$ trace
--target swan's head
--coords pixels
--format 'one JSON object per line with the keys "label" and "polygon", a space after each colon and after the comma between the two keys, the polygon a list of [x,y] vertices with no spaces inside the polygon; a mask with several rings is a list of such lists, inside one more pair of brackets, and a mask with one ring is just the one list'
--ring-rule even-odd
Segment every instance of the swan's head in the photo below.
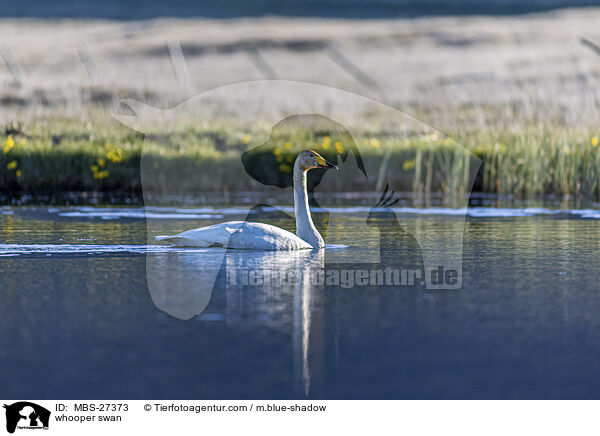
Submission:
{"label": "swan's head", "polygon": [[312,150],[305,150],[298,155],[295,162],[295,166],[304,171],[316,168],[338,168],[337,166],[332,164],[327,161],[321,156],[316,152]]}

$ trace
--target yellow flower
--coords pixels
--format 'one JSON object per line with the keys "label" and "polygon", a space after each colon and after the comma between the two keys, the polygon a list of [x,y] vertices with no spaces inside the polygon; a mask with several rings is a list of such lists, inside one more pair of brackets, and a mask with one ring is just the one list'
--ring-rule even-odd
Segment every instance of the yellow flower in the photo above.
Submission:
{"label": "yellow flower", "polygon": [[331,142],[331,138],[329,136],[325,136],[324,138],[323,136],[322,145],[323,149],[326,150],[328,149]]}
{"label": "yellow flower", "polygon": [[3,146],[4,153],[8,153],[14,146],[15,145],[14,140],[12,137],[12,135],[9,135],[5,141],[4,144],[4,148]]}
{"label": "yellow flower", "polygon": [[[107,153],[106,157],[110,162],[117,163],[121,162],[123,158],[123,151],[121,148],[115,149],[113,144],[109,143],[108,142],[105,146]],[[100,166],[104,166],[105,164],[106,163],[102,164],[101,163]],[[105,162],[104,159],[101,160]],[[100,159],[99,162],[100,163]]]}
{"label": "yellow flower", "polygon": [[247,144],[249,143],[251,139],[251,135],[249,134],[244,134],[242,138],[242,142],[243,144]]}
{"label": "yellow flower", "polygon": [[284,158],[282,155],[278,155],[277,154],[276,159],[278,162],[283,162]]}
{"label": "yellow flower", "polygon": [[380,141],[375,138],[371,138],[370,141],[371,146],[377,148],[380,146]]}
{"label": "yellow flower", "polygon": [[104,167],[106,163],[105,159],[101,158],[98,158],[97,162],[100,167]]}
{"label": "yellow flower", "polygon": [[412,159],[403,162],[402,169],[405,171],[409,171],[415,168],[416,163],[416,159]]}
{"label": "yellow flower", "polygon": [[598,146],[600,142],[598,138],[597,137],[593,137],[590,139],[590,143],[594,146],[592,147],[596,147]]}
{"label": "yellow flower", "polygon": [[273,150],[273,154],[276,156],[279,156],[281,153],[281,149],[278,147]]}
{"label": "yellow flower", "polygon": [[292,143],[290,142],[286,142],[285,145],[285,147],[287,150],[291,150],[292,148]]}
{"label": "yellow flower", "polygon": [[287,156],[286,159],[286,161],[290,163],[294,161],[294,158],[291,156]]}
{"label": "yellow flower", "polygon": [[7,164],[6,168],[10,170],[16,169],[17,165],[17,161],[15,159]]}
{"label": "yellow flower", "polygon": [[16,173],[16,177],[19,178],[21,177],[22,173],[22,171],[21,170],[17,170]]}
{"label": "yellow flower", "polygon": [[447,145],[451,145],[453,141],[452,139],[447,137],[444,141],[444,145],[449,146]]}
{"label": "yellow flower", "polygon": [[341,143],[342,142],[336,142],[335,145],[336,150],[338,154],[339,154],[343,153],[344,149]]}
{"label": "yellow flower", "polygon": [[281,172],[290,172],[291,170],[291,166],[287,164],[281,164],[279,168]]}
{"label": "yellow flower", "polygon": [[122,157],[123,151],[122,149],[117,149],[116,151],[114,150],[110,150],[107,154],[107,159],[112,162],[114,163],[118,163],[122,161]]}
{"label": "yellow flower", "polygon": [[[108,177],[109,175],[109,171],[107,170],[100,171],[98,165],[91,165],[90,168],[93,174],[93,178],[96,179],[103,179]],[[104,159],[100,158],[99,157],[98,162],[98,163],[102,163],[100,162],[103,161],[102,164],[106,164],[105,163]]]}
{"label": "yellow flower", "polygon": [[104,170],[102,171],[95,171],[93,175],[94,179],[103,179],[108,177],[109,176],[109,172],[108,170]]}

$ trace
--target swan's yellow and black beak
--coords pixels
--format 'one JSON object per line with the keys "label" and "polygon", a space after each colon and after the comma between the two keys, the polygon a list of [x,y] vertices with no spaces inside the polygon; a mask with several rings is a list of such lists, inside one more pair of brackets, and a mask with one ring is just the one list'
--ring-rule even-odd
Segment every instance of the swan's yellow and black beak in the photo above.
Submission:
{"label": "swan's yellow and black beak", "polygon": [[337,171],[338,167],[336,165],[332,164],[319,155],[315,153],[315,155],[317,162],[319,168],[335,168]]}

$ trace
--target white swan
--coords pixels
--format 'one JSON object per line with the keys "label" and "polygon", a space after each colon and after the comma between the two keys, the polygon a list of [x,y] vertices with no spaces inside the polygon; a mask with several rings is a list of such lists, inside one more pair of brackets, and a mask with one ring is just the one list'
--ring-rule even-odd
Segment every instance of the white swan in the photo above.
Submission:
{"label": "white swan", "polygon": [[157,236],[156,240],[170,243],[177,246],[198,247],[222,247],[234,249],[275,250],[291,250],[325,248],[325,242],[315,227],[310,214],[306,185],[306,174],[309,169],[338,167],[328,162],[317,153],[311,150],[300,152],[295,161],[293,172],[294,201],[296,225],[296,235],[280,228],[270,225],[261,223],[237,221],[232,221],[186,231],[172,236]]}

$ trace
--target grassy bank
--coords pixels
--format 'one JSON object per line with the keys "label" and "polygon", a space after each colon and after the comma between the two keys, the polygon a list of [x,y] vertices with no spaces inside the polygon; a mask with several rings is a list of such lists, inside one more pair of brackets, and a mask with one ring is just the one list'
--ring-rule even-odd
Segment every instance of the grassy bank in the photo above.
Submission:
{"label": "grassy bank", "polygon": [[[5,196],[75,191],[100,191],[141,196],[140,160],[144,149],[144,162],[165,177],[177,177],[181,182],[175,184],[180,194],[192,194],[225,189],[232,191],[249,189],[247,178],[231,177],[239,170],[240,156],[249,149],[247,171],[257,168],[269,178],[268,183],[281,186],[289,179],[294,157],[299,150],[309,146],[322,153],[326,158],[334,160],[358,149],[372,181],[375,174],[402,191],[442,192],[449,190],[478,164],[474,159],[467,163],[460,155],[461,148],[453,141],[442,136],[417,134],[404,137],[373,133],[351,138],[341,131],[281,130],[269,138],[270,131],[265,127],[234,129],[218,124],[200,127],[180,126],[171,133],[153,133],[146,136],[114,123],[77,122],[73,120],[57,119],[28,125],[10,124],[0,130],[0,190]],[[599,131],[534,126],[511,131],[487,129],[450,135],[483,161],[475,183],[476,192],[511,194],[522,198],[551,194],[561,195],[566,194],[592,199],[599,195],[600,169]],[[359,179],[338,177],[331,188],[342,191],[374,189],[372,184],[361,183]]]}

